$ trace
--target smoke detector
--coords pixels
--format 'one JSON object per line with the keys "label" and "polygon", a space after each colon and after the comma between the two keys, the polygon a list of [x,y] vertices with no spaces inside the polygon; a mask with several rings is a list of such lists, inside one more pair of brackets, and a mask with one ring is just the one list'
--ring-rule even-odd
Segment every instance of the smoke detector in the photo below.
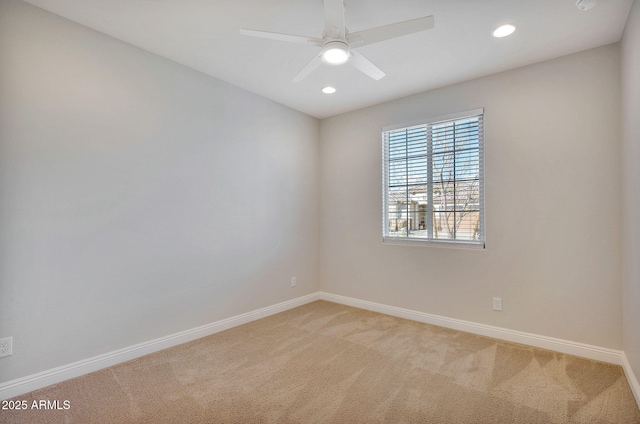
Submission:
{"label": "smoke detector", "polygon": [[584,11],[593,8],[596,4],[596,0],[576,0],[576,5],[579,9]]}

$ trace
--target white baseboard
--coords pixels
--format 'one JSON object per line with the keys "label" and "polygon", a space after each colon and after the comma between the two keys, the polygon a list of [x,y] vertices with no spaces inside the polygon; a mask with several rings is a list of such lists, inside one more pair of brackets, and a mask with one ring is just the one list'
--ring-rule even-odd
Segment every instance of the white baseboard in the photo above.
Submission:
{"label": "white baseboard", "polygon": [[323,292],[311,294],[181,332],[90,358],[4,383],[0,384],[0,400],[8,399],[35,390],[168,348],[194,340],[318,300],[324,300],[425,323],[551,350],[623,366],[626,375],[636,400],[640,406],[640,386],[623,352],[611,349],[502,328],[415,311]]}
{"label": "white baseboard", "polygon": [[329,301],[381,313],[407,319],[485,336],[555,351],[618,365],[623,365],[622,351],[615,350],[576,342],[559,339],[513,330],[446,317],[410,310],[333,294],[321,292],[320,299]]}
{"label": "white baseboard", "polygon": [[177,333],[97,356],[0,384],[0,400],[8,399],[35,390],[130,360],[171,347],[194,340],[259,319],[303,305],[320,299],[320,293],[311,294],[246,313]]}
{"label": "white baseboard", "polygon": [[625,372],[626,377],[636,401],[636,402],[640,408],[640,384],[636,376],[633,371],[631,366],[625,353],[623,351],[622,356],[622,360],[623,364],[622,365]]}

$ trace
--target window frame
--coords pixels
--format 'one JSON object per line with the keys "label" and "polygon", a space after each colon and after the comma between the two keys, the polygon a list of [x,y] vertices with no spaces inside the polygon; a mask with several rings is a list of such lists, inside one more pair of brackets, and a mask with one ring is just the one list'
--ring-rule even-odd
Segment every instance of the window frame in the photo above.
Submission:
{"label": "window frame", "polygon": [[[382,192],[383,212],[382,226],[383,244],[393,244],[457,248],[486,249],[485,206],[485,187],[486,179],[484,173],[485,142],[484,137],[484,107],[461,112],[424,119],[407,123],[392,125],[383,127],[381,132],[382,140]],[[450,239],[441,239],[421,237],[402,237],[389,235],[389,145],[388,133],[394,131],[424,126],[428,127],[439,124],[474,117],[480,117],[478,144],[479,188],[479,223],[480,231],[478,240]],[[427,148],[429,152],[427,157],[432,157],[431,151],[433,140],[428,140]],[[427,186],[433,187],[433,175],[427,175],[428,181]],[[432,174],[433,170],[427,165]]]}

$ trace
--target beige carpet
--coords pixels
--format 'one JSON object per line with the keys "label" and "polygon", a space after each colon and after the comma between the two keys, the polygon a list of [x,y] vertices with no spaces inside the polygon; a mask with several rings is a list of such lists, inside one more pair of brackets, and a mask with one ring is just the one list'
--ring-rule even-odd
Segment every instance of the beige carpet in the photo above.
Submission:
{"label": "beige carpet", "polygon": [[396,318],[327,302],[319,301],[242,326],[21,396],[13,400],[49,400],[68,401],[69,409],[53,410],[0,411],[0,423],[396,423],[640,423],[640,414],[621,367]]}

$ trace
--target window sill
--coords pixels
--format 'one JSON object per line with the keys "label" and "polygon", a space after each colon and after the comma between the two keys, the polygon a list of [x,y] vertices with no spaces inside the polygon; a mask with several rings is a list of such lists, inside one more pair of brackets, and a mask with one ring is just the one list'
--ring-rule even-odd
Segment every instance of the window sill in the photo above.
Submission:
{"label": "window sill", "polygon": [[485,242],[481,241],[469,241],[433,240],[405,237],[383,237],[383,244],[400,245],[410,245],[424,247],[438,247],[447,248],[470,249],[485,249]]}

